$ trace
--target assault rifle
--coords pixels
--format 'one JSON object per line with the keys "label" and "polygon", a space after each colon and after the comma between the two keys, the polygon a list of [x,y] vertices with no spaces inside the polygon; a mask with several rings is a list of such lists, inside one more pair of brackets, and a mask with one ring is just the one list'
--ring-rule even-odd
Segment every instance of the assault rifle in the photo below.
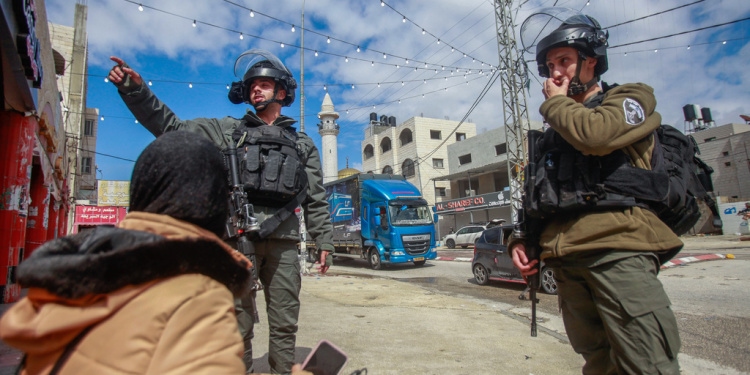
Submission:
{"label": "assault rifle", "polygon": [[259,316],[256,305],[255,300],[258,291],[263,289],[263,285],[259,282],[256,261],[254,244],[249,237],[258,232],[260,229],[257,219],[254,215],[253,205],[249,203],[247,195],[240,180],[239,167],[239,163],[236,146],[231,141],[229,146],[224,152],[224,159],[228,172],[229,183],[231,190],[229,199],[230,211],[230,216],[226,222],[227,234],[230,239],[236,239],[237,249],[242,253],[248,257],[252,264],[250,270],[252,277],[252,285],[250,293],[253,309],[252,314],[255,323],[259,323]]}
{"label": "assault rifle", "polygon": [[[539,260],[540,252],[538,234],[539,236],[540,223],[539,219],[531,218],[526,214],[526,211],[531,199],[530,192],[536,181],[536,176],[538,153],[537,141],[542,137],[543,133],[536,130],[530,130],[527,137],[528,141],[529,159],[527,164],[524,169],[524,187],[522,209],[517,213],[518,219],[514,226],[513,239],[523,241],[525,245],[526,255],[529,261],[536,259]],[[531,330],[530,334],[533,338],[537,336],[537,330],[536,307],[538,300],[536,295],[540,285],[540,267],[538,262],[536,266],[537,271],[534,275],[526,276],[527,286],[531,303]]]}

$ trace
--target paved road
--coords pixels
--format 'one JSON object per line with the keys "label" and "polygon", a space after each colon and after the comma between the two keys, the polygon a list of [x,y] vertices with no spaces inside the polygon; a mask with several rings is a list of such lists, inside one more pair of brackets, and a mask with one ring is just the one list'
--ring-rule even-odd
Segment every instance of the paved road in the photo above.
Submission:
{"label": "paved road", "polygon": [[[423,267],[394,267],[381,271],[369,271],[365,261],[354,260],[349,264],[336,264],[327,276],[314,275],[303,277],[302,306],[296,356],[300,362],[319,339],[326,338],[343,348],[350,355],[350,362],[342,373],[347,374],[365,366],[370,374],[477,374],[494,373],[526,375],[531,374],[579,374],[582,361],[570,348],[555,309],[556,297],[543,295],[540,306],[542,320],[539,337],[529,337],[528,305],[517,298],[523,286],[499,284],[482,287],[472,284],[468,264],[461,262],[429,262]],[[748,296],[742,290],[750,273],[748,268],[712,270],[715,265],[747,266],[750,262],[750,243],[729,238],[689,239],[683,253],[734,253],[741,262],[726,260],[691,264],[666,270],[662,273],[662,279],[675,305],[684,342],[680,356],[684,375],[718,373],[730,375],[749,373],[741,366],[748,363],[747,326]],[[267,360],[267,328],[259,323],[255,341],[257,364]],[[19,356],[2,345],[0,349],[0,374],[10,374]],[[727,299],[713,301],[716,295],[730,296],[736,292],[743,304],[732,305]],[[705,277],[709,273],[724,276],[713,278]],[[711,306],[727,307],[712,310]]]}

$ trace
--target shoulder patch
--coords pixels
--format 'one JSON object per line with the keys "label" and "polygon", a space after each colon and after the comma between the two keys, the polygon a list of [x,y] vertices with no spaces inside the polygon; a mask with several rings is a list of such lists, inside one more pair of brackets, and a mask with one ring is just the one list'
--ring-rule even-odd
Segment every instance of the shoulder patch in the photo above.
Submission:
{"label": "shoulder patch", "polygon": [[630,98],[626,98],[623,102],[623,107],[625,118],[626,123],[633,125],[639,125],[645,121],[645,115],[644,111],[639,102],[635,100]]}

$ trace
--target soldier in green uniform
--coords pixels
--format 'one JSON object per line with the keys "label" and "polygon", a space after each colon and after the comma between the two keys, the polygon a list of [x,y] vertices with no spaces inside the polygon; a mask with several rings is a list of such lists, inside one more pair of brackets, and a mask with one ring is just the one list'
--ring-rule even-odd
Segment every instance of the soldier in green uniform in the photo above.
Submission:
{"label": "soldier in green uniform", "polygon": [[[680,374],[678,356],[680,341],[676,320],[669,299],[657,277],[660,267],[659,254],[680,249],[684,244],[647,206],[621,204],[621,206],[554,215],[546,219],[537,235],[542,260],[553,268],[558,287],[559,303],[567,334],[575,351],[585,358],[583,374]],[[571,146],[572,160],[589,162],[603,160],[616,152],[636,168],[651,169],[651,157],[654,146],[654,131],[661,123],[661,116],[655,109],[656,102],[652,88],[642,83],[626,84],[613,87],[599,83],[600,75],[607,70],[607,34],[593,18],[565,8],[545,8],[524,20],[520,34],[525,49],[536,46],[536,58],[540,75],[546,79],[543,83],[544,101],[539,111],[551,129],[546,130],[544,136]],[[538,260],[527,257],[525,242],[518,242],[510,249],[514,264],[524,276],[535,274]],[[555,169],[555,164],[551,162],[543,168]]]}
{"label": "soldier in green uniform", "polygon": [[[224,151],[232,143],[242,142],[248,134],[269,134],[268,130],[274,130],[282,137],[296,140],[296,157],[307,180],[307,191],[301,205],[304,210],[307,231],[314,240],[320,255],[321,272],[325,273],[333,258],[328,255],[334,251],[328,207],[322,182],[322,172],[319,152],[310,137],[292,128],[295,119],[281,115],[281,108],[294,102],[294,91],[297,85],[291,73],[278,58],[266,51],[253,49],[242,53],[235,63],[235,74],[242,80],[233,84],[228,98],[235,104],[246,103],[254,106],[255,112],[248,110],[243,118],[198,118],[191,120],[182,120],[145,85],[141,76],[117,57],[110,58],[116,63],[107,78],[117,86],[122,99],[141,124],[157,137],[169,131],[188,131],[204,135]],[[301,271],[298,259],[299,227],[297,216],[292,213],[281,220],[270,234],[253,242],[256,256],[256,265],[266,301],[269,330],[269,364],[273,373],[289,374],[294,361],[297,327],[300,305]],[[248,372],[252,371],[253,358],[251,340],[253,336],[254,321],[251,315],[252,301],[242,297],[236,304],[238,322],[245,346],[244,359]],[[284,208],[272,203],[272,193],[254,201],[252,194],[247,195],[254,207],[254,213],[261,226]],[[257,178],[262,171],[254,172],[249,165],[281,156],[277,154],[252,156],[248,152],[244,158],[245,162],[243,170]],[[294,171],[286,171],[283,166],[276,173],[279,179],[295,175]],[[267,129],[267,125],[281,129]],[[250,145],[244,150],[255,149]]]}

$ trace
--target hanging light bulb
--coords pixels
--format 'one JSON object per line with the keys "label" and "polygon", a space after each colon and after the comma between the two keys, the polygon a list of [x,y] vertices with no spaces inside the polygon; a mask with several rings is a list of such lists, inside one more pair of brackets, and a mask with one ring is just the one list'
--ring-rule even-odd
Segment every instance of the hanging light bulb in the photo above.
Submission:
{"label": "hanging light bulb", "polygon": [[134,121],[137,125],[139,123],[137,119]]}
{"label": "hanging light bulb", "polygon": [[658,49],[656,49],[655,48],[654,53],[657,53],[658,51]]}
{"label": "hanging light bulb", "polygon": [[409,60],[407,59],[405,59],[405,63],[408,64],[409,64]]}
{"label": "hanging light bulb", "polygon": [[380,2],[381,6],[382,7],[386,6],[385,5],[384,1],[381,0],[381,4]]}
{"label": "hanging light bulb", "polygon": [[398,65],[397,63],[396,68],[399,69],[400,67],[399,63]]}
{"label": "hanging light bulb", "polygon": [[371,66],[374,66],[374,61],[371,61]]}
{"label": "hanging light bulb", "polygon": [[437,41],[437,44],[441,44],[439,43],[441,42],[439,38]]}
{"label": "hanging light bulb", "polygon": [[327,37],[327,43],[329,43],[330,45],[331,39],[330,41],[330,37]]}
{"label": "hanging light bulb", "polygon": [[107,77],[105,77],[104,80],[105,83],[108,83],[109,81]]}
{"label": "hanging light bulb", "polygon": [[404,86],[404,82],[402,80],[401,82],[402,86]]}
{"label": "hanging light bulb", "polygon": [[425,35],[426,33],[425,29],[423,27],[422,32],[422,34]]}
{"label": "hanging light bulb", "polygon": [[401,99],[400,100],[399,98],[398,103],[401,104]]}
{"label": "hanging light bulb", "polygon": [[102,115],[100,118],[100,121],[104,121],[104,117]]}
{"label": "hanging light bulb", "polygon": [[148,82],[149,87],[150,86],[152,86],[152,82],[150,79]]}
{"label": "hanging light bulb", "polygon": [[689,44],[687,47],[687,50],[690,50],[691,46]]}
{"label": "hanging light bulb", "polygon": [[282,41],[280,44],[281,49],[282,48],[286,47],[285,46],[285,45]]}
{"label": "hanging light bulb", "polygon": [[323,87],[324,91],[327,91],[327,87],[325,84]]}
{"label": "hanging light bulb", "polygon": [[194,20],[192,24],[192,25],[194,28],[198,25],[196,25],[196,20]]}
{"label": "hanging light bulb", "polygon": [[379,88],[380,87],[380,83],[377,83],[377,87]]}
{"label": "hanging light bulb", "polygon": [[407,22],[406,21],[406,17],[404,16],[402,20],[403,23]]}
{"label": "hanging light bulb", "polygon": [[317,57],[318,56],[318,52],[319,51],[315,50],[314,55],[315,56]]}
{"label": "hanging light bulb", "polygon": [[228,83],[226,86],[227,91],[228,90],[230,89],[230,85]]}
{"label": "hanging light bulb", "polygon": [[345,57],[345,62],[347,62],[348,64],[349,61],[348,57]]}
{"label": "hanging light bulb", "polygon": [[359,52],[361,51],[360,46],[357,46],[357,47],[356,51]]}
{"label": "hanging light bulb", "polygon": [[141,3],[140,5],[139,3],[138,10],[142,12],[144,9]]}
{"label": "hanging light bulb", "polygon": [[251,9],[249,14],[251,18],[255,16],[254,11],[253,13],[253,9],[252,11]]}
{"label": "hanging light bulb", "polygon": [[296,30],[294,25],[292,25],[291,29],[291,33],[292,31],[294,33]]}
{"label": "hanging light bulb", "polygon": [[239,39],[242,40],[244,39],[243,33],[241,32],[240,31]]}
{"label": "hanging light bulb", "polygon": [[627,52],[626,53],[625,51],[624,56],[627,56]]}
{"label": "hanging light bulb", "polygon": [[193,89],[191,88],[193,88],[193,84],[191,83],[189,83],[189,88]]}
{"label": "hanging light bulb", "polygon": [[451,47],[451,52],[454,52],[455,50],[455,48],[453,47]]}
{"label": "hanging light bulb", "polygon": [[354,89],[355,87],[354,83],[353,85],[352,83],[351,88]]}
{"label": "hanging light bulb", "polygon": [[428,66],[427,62],[425,62],[424,67],[427,68]]}
{"label": "hanging light bulb", "polygon": [[423,83],[426,84],[426,80],[427,79],[423,80]]}
{"label": "hanging light bulb", "polygon": [[385,60],[387,57],[387,56],[384,52],[383,57]]}
{"label": "hanging light bulb", "polygon": [[443,67],[442,65],[441,70],[443,70],[444,72],[445,68],[444,65]]}
{"label": "hanging light bulb", "polygon": [[727,42],[728,41],[723,41],[722,43],[724,46]]}

